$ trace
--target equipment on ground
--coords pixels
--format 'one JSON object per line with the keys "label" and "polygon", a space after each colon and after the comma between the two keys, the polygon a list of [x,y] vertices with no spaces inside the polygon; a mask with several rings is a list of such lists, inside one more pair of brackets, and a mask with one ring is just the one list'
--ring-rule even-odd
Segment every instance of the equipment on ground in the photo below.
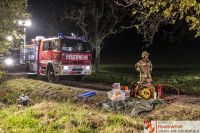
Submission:
{"label": "equipment on ground", "polygon": [[29,97],[24,95],[23,93],[20,97],[19,95],[19,99],[17,99],[17,100],[19,104],[19,105],[24,106],[28,106],[29,104],[30,98]]}
{"label": "equipment on ground", "polygon": [[146,99],[154,98],[154,93],[156,90],[154,86],[150,84],[138,84],[135,86],[132,85],[130,86],[131,94],[130,93],[131,97],[141,98]]}
{"label": "equipment on ground", "polygon": [[[147,100],[151,98],[158,99],[163,99],[166,100],[164,101],[168,103],[172,101],[173,101],[179,97],[179,91],[177,87],[171,85],[163,84],[134,84],[134,82],[132,82],[129,88],[130,88],[131,92],[130,93],[131,97],[139,98],[141,99],[145,99]],[[169,94],[171,93],[172,90],[173,92],[173,94]],[[164,92],[165,89],[165,94]],[[171,99],[173,100],[170,100]]]}
{"label": "equipment on ground", "polygon": [[96,92],[90,91],[88,92],[86,92],[79,95],[80,97],[84,98],[91,97],[96,95]]}
{"label": "equipment on ground", "polygon": [[125,96],[125,92],[122,91],[117,89],[113,89],[112,91],[107,92],[108,96],[109,99],[114,102],[119,101],[124,101],[126,97]]}
{"label": "equipment on ground", "polygon": [[[102,109],[109,112],[113,112],[111,111],[129,114],[133,116],[138,116],[140,113],[144,112],[148,112],[153,110],[156,104],[171,103],[179,96],[179,92],[177,88],[173,86],[164,84],[134,84],[134,82],[132,82],[129,88],[127,86],[120,86],[120,84],[121,83],[114,83],[112,86],[112,91],[107,92],[109,100],[106,100],[100,104]],[[163,88],[168,89],[167,87],[172,88],[170,89],[174,91],[178,94],[174,95],[171,95],[171,97],[168,96],[170,95],[164,94]],[[125,92],[126,91],[130,91],[129,95],[131,96],[126,97]],[[119,85],[121,89],[117,89],[119,88]]]}

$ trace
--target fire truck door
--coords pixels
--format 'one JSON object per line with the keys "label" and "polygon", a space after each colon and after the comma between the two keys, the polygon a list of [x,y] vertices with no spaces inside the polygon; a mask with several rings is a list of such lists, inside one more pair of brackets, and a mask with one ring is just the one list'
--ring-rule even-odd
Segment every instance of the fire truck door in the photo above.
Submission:
{"label": "fire truck door", "polygon": [[48,61],[51,60],[51,56],[52,58],[51,53],[52,55],[51,46],[51,41],[45,41],[44,44],[42,54],[42,60]]}

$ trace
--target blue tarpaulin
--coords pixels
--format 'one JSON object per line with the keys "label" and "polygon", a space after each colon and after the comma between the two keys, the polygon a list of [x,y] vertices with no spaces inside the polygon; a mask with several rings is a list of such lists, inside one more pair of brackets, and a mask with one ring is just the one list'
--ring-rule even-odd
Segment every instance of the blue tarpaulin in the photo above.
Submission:
{"label": "blue tarpaulin", "polygon": [[79,95],[79,96],[84,98],[85,97],[90,97],[96,95],[96,92],[90,91],[88,92],[86,92]]}

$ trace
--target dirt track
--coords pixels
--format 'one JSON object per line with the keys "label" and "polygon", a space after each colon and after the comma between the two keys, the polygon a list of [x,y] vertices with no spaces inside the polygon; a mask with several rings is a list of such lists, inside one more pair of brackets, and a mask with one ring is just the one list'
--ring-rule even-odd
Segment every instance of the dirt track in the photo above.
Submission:
{"label": "dirt track", "polygon": [[[74,87],[76,87],[87,90],[105,91],[107,91],[111,90],[111,86],[109,85],[108,85],[101,83],[95,83],[81,82],[77,82],[70,79],[71,80],[60,80],[56,82],[56,84],[60,84],[69,86]],[[9,76],[14,77],[22,77],[26,78],[26,73],[24,72],[16,72],[12,73],[8,73]],[[45,80],[45,77],[39,77],[35,80]]]}

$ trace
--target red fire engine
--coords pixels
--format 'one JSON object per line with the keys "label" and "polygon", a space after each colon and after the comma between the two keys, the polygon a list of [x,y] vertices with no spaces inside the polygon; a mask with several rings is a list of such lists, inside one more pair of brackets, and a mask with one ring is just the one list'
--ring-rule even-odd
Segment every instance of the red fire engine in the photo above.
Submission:
{"label": "red fire engine", "polygon": [[86,75],[90,75],[91,73],[92,66],[91,65],[92,56],[91,52],[91,48],[88,42],[83,40],[82,38],[73,36],[61,36],[63,37],[47,38],[41,38],[39,39],[37,38],[31,43],[22,47],[21,50],[21,58],[25,57],[24,65],[25,63],[25,71],[27,72],[27,76],[30,77],[41,75],[46,76],[49,82],[53,82],[59,77],[73,76],[78,81],[82,80],[83,76]]}

